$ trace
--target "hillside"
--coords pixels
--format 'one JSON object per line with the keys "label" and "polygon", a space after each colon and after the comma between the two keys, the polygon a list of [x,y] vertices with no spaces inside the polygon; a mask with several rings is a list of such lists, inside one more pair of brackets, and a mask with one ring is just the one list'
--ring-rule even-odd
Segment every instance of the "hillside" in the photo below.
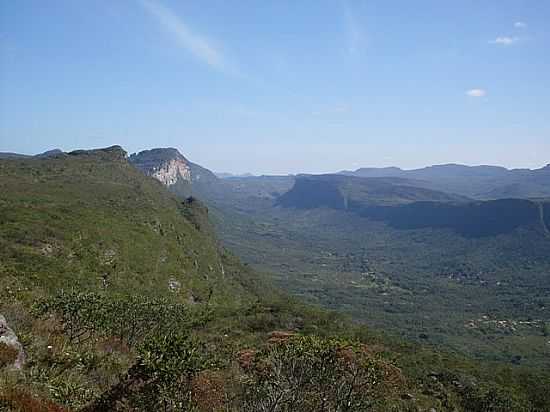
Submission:
{"label": "hillside", "polygon": [[209,235],[198,230],[191,220],[182,218],[190,207],[168,194],[162,185],[144,176],[127,162],[125,153],[119,146],[103,150],[71,152],[62,157],[3,161],[0,165],[1,180],[0,227],[2,233],[0,248],[1,265],[0,274],[4,283],[12,283],[18,288],[39,288],[51,291],[71,287],[118,292],[131,288],[137,292],[151,291],[153,284],[155,293],[165,295],[170,293],[169,283],[179,284],[181,299],[226,299],[229,294],[232,300],[243,294],[243,288],[223,274],[223,255]]}
{"label": "hillside", "polygon": [[269,410],[314,412],[325,406],[329,410],[416,411],[437,410],[482,411],[489,407],[505,411],[542,409],[550,402],[544,388],[550,377],[536,370],[495,367],[381,336],[339,315],[302,304],[270,288],[264,280],[218,245],[208,217],[208,208],[198,200],[176,198],[160,183],[133,167],[120,147],[95,150],[81,150],[53,157],[4,160],[0,162],[0,294],[0,411],[126,411],[133,410],[260,411]]}

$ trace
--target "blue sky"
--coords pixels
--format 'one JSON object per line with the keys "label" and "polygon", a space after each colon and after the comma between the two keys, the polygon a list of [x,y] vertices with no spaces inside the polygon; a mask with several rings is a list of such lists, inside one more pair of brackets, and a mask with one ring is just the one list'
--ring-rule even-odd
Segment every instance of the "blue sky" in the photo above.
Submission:
{"label": "blue sky", "polygon": [[270,173],[325,172],[369,166],[397,165],[408,169],[436,163],[498,164],[510,167],[541,167],[550,161],[550,2],[543,0],[383,1],[303,0],[177,1],[161,0],[17,1],[0,3],[0,151],[35,153],[56,147],[67,150],[120,144],[131,152],[153,147],[176,146],[186,157],[215,171]]}

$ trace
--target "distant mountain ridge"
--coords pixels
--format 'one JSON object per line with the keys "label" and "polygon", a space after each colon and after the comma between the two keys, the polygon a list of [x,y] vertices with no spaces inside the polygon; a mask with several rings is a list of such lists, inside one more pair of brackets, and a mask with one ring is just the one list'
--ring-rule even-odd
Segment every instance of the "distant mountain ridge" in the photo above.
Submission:
{"label": "distant mountain ridge", "polygon": [[483,165],[479,166],[469,166],[457,164],[445,164],[425,167],[420,169],[404,170],[397,167],[373,168],[360,168],[354,171],[341,171],[340,174],[359,177],[400,177],[418,180],[417,184],[423,187],[455,193],[479,199],[493,199],[509,197],[525,198],[550,197],[550,164],[538,169],[507,169],[503,167]]}
{"label": "distant mountain ridge", "polygon": [[41,153],[40,153],[36,155],[28,155],[16,153],[8,152],[0,152],[0,159],[14,159],[33,158],[31,157],[38,158],[43,158],[55,156],[60,155],[62,155],[64,152],[59,149],[54,149]]}

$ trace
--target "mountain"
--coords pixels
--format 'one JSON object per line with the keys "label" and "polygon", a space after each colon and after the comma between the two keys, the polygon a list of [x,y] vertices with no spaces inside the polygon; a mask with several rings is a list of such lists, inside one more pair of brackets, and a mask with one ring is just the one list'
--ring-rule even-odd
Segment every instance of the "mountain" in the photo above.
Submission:
{"label": "mountain", "polygon": [[129,158],[130,163],[147,175],[152,177],[164,184],[173,192],[183,197],[190,196],[196,188],[207,187],[211,184],[217,182],[218,178],[210,171],[187,160],[177,149],[171,148],[158,148],[147,150],[132,154]]}
{"label": "mountain", "polygon": [[16,153],[6,152],[0,152],[0,159],[7,159],[22,158],[31,157],[29,156]]}
{"label": "mountain", "polygon": [[383,168],[361,168],[354,171],[344,171],[339,174],[361,177],[402,177],[416,180],[417,186],[459,194],[480,199],[495,199],[505,197],[532,198],[541,197],[550,197],[550,167],[546,166],[539,169],[508,169],[496,166],[468,166],[456,164],[445,164],[410,170],[404,170],[395,167]]}
{"label": "mountain", "polygon": [[45,158],[58,156],[62,156],[64,153],[62,150],[58,149],[53,149],[36,155],[33,157],[40,158]]}
{"label": "mountain", "polygon": [[59,149],[53,149],[33,156],[29,155],[25,155],[16,153],[4,152],[0,152],[0,159],[18,159],[34,157],[37,158],[42,158],[61,155],[64,153]]}

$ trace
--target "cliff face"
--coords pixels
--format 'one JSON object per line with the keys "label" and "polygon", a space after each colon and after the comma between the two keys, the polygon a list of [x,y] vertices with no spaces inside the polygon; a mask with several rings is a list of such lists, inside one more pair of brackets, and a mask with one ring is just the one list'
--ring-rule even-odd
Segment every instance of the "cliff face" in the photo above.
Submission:
{"label": "cliff face", "polygon": [[217,193],[221,190],[223,192],[224,186],[220,180],[211,171],[189,161],[175,148],[158,148],[156,149],[148,150],[133,154],[129,157],[129,161],[144,174],[152,177],[159,181],[171,191],[179,197],[186,198],[193,195],[203,199],[209,198],[212,193]]}
{"label": "cliff face", "polygon": [[131,155],[129,159],[131,163],[145,174],[152,177],[169,187],[175,185],[183,180],[188,185],[191,181],[191,172],[190,163],[175,149],[170,148],[166,149],[156,149],[144,151]]}
{"label": "cliff face", "polygon": [[148,174],[158,180],[166,186],[171,186],[177,183],[179,179],[183,179],[190,182],[191,180],[191,172],[188,164],[180,159],[173,159],[169,161],[151,169]]}

